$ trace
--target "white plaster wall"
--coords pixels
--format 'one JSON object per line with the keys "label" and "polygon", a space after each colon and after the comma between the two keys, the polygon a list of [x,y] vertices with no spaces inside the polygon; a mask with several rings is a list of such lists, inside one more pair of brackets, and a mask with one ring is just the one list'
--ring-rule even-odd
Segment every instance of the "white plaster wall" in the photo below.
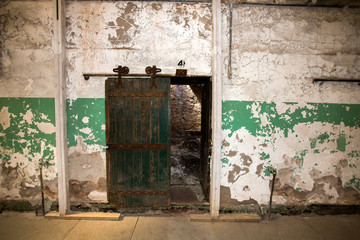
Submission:
{"label": "white plaster wall", "polygon": [[0,8],[0,97],[54,97],[55,81],[54,57],[53,48],[53,39],[54,35],[53,24],[54,5],[53,1],[40,1],[36,2],[30,1],[11,1],[5,6]]}
{"label": "white plaster wall", "polygon": [[66,9],[67,19],[67,31],[66,36],[68,65],[67,69],[68,79],[68,95],[71,100],[81,97],[104,98],[104,79],[92,79],[85,81],[82,76],[83,73],[112,73],[112,69],[119,65],[124,65],[130,67],[130,73],[145,73],[145,67],[155,65],[163,69],[161,73],[174,74],[180,60],[185,60],[185,67],[190,75],[199,74],[211,74],[211,4],[194,4],[162,2],[142,2],[69,2]]}
{"label": "white plaster wall", "polygon": [[[224,100],[244,100],[294,102],[360,103],[359,85],[355,83],[335,83],[313,84],[312,79],[317,78],[333,78],[360,79],[360,37],[359,33],[360,23],[360,9],[315,8],[295,7],[254,6],[234,5],[233,14],[232,47],[232,76],[229,80],[226,70],[224,77]],[[228,65],[228,46],[224,46],[224,64]],[[228,26],[224,25],[224,34],[229,35]]]}

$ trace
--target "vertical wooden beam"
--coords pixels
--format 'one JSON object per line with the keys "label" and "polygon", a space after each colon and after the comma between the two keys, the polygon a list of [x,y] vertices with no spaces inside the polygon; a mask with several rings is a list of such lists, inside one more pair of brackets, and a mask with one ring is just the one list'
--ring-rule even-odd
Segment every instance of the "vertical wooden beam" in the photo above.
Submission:
{"label": "vertical wooden beam", "polygon": [[55,33],[54,50],[55,66],[56,82],[55,105],[56,127],[56,162],[58,174],[58,192],[59,214],[62,215],[68,214],[70,210],[69,191],[68,171],[67,150],[67,124],[66,101],[66,90],[65,67],[65,0],[54,0],[54,6],[55,10],[54,17],[54,27]]}
{"label": "vertical wooden beam", "polygon": [[212,37],[212,97],[213,101],[212,106],[212,139],[213,143],[212,150],[211,169],[210,178],[210,214],[212,219],[219,217],[220,199],[220,186],[221,164],[221,150],[222,128],[221,129],[222,121],[222,67],[221,44],[221,0],[212,0],[212,22],[213,26]]}

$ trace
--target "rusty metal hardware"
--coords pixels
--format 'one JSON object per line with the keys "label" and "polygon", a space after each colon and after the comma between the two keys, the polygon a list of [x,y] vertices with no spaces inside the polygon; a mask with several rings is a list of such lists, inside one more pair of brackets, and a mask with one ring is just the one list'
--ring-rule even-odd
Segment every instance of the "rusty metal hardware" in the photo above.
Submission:
{"label": "rusty metal hardware", "polygon": [[151,74],[152,84],[151,88],[154,89],[152,88],[157,88],[156,81],[156,74],[159,72],[161,72],[161,69],[156,67],[156,65],[154,65],[151,67],[149,66],[145,68],[146,75],[147,74]]}
{"label": "rusty metal hardware", "polygon": [[106,149],[111,150],[167,150],[168,146],[167,144],[107,144],[108,148]]}
{"label": "rusty metal hardware", "polygon": [[118,84],[117,89],[120,85],[121,88],[125,88],[124,87],[122,83],[122,79],[121,76],[124,75],[125,75],[129,73],[129,68],[125,66],[118,66],[118,67],[113,69],[113,73],[114,72],[118,74]]}
{"label": "rusty metal hardware", "polygon": [[187,69],[176,69],[176,74],[174,75],[183,77],[187,76]]}
{"label": "rusty metal hardware", "polygon": [[120,201],[119,204],[120,207],[125,207],[125,205],[124,201]]}
{"label": "rusty metal hardware", "polygon": [[158,202],[157,201],[153,201],[153,208],[157,208],[157,204]]}
{"label": "rusty metal hardware", "polygon": [[168,95],[168,93],[166,92],[113,92],[108,94],[109,97],[167,97]]}
{"label": "rusty metal hardware", "polygon": [[159,195],[166,196],[170,193],[163,191],[117,191],[116,194],[123,195]]}

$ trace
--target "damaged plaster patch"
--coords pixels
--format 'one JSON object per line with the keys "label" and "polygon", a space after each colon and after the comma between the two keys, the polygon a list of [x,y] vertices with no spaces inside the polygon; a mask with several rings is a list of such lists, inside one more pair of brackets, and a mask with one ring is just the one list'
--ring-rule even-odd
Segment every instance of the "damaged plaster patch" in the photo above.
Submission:
{"label": "damaged plaster patch", "polygon": [[105,159],[103,153],[102,148],[99,148],[98,151],[90,152],[88,147],[83,141],[81,137],[79,137],[77,146],[69,148],[69,154],[68,158],[69,164],[69,178],[81,181],[90,181],[97,182],[101,178],[106,176],[105,165]]}
{"label": "damaged plaster patch", "polygon": [[2,107],[1,111],[0,112],[0,125],[2,126],[2,130],[6,130],[9,126],[10,128],[10,113],[8,111],[9,107]]}
{"label": "damaged plaster patch", "polygon": [[138,32],[138,28],[139,26],[135,23],[139,10],[136,4],[132,3],[133,2],[128,2],[126,6],[122,7],[119,5],[116,6],[120,9],[118,16],[115,21],[116,25],[112,22],[109,22],[108,26],[114,30],[116,30],[114,34],[108,33],[108,39],[109,41],[114,47],[119,46],[123,47],[132,42]]}
{"label": "damaged plaster patch", "polygon": [[100,202],[107,202],[107,193],[105,192],[100,192],[96,190],[95,190],[91,192],[90,192],[88,196],[89,199],[93,201]]}
{"label": "damaged plaster patch", "polygon": [[42,122],[40,123],[36,123],[36,124],[40,131],[46,134],[51,134],[56,132],[56,130],[55,126],[51,123]]}

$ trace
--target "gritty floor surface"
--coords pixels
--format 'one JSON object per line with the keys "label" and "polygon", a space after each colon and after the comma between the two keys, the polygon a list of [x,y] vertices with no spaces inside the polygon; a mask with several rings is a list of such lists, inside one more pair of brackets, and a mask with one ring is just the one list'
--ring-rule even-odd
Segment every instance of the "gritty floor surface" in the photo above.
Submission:
{"label": "gritty floor surface", "polygon": [[106,239],[144,239],[149,240],[154,239],[158,240],[165,239],[177,240],[178,239],[204,239],[208,240],[215,239],[223,240],[230,239],[244,240],[249,239],[264,239],[269,240],[274,239],[278,240],[283,239],[359,239],[360,233],[360,215],[315,216],[273,216],[272,221],[264,221],[259,223],[233,222],[190,222],[188,215],[179,214],[177,215],[155,216],[125,216],[120,221],[73,220],[45,219],[32,213],[3,212],[0,216],[0,240],[19,240],[24,239],[29,240],[33,239],[40,240],[44,239],[48,240],[93,239],[99,240]]}

